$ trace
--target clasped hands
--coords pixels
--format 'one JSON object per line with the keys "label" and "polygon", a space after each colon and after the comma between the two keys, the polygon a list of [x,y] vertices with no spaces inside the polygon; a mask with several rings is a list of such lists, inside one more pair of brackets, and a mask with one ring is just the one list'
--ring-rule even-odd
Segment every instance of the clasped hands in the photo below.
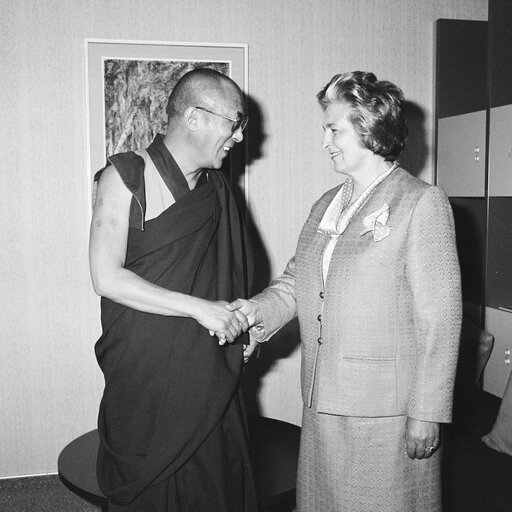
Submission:
{"label": "clasped hands", "polygon": [[[262,321],[261,309],[257,304],[249,300],[243,299],[238,299],[230,303],[223,301],[209,302],[202,312],[198,319],[199,323],[208,329],[211,336],[217,336],[220,345],[224,345],[226,342],[233,343],[242,332],[246,332],[252,327]],[[243,352],[247,359],[254,349],[250,351],[250,353]],[[257,341],[252,345],[256,346]]]}

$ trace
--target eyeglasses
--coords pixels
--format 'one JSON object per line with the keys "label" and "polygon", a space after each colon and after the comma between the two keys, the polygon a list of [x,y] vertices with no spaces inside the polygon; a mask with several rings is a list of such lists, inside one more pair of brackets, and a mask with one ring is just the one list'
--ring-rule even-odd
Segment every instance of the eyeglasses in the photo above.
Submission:
{"label": "eyeglasses", "polygon": [[236,119],[217,113],[200,106],[195,106],[194,108],[204,111],[227,120],[231,121],[233,124],[231,128],[233,134],[239,129],[244,130],[248,122],[249,118],[245,115],[238,111],[237,110],[237,115]]}

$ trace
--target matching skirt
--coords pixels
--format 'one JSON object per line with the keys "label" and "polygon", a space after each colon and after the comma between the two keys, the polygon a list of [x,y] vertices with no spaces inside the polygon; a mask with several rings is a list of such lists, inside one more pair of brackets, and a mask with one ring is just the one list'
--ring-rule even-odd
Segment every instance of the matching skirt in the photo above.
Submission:
{"label": "matching skirt", "polygon": [[437,450],[430,458],[421,460],[411,459],[407,456],[405,445],[405,431],[406,417],[364,418],[348,417],[317,413],[313,408],[304,407],[297,489],[297,512],[441,512],[441,451]]}

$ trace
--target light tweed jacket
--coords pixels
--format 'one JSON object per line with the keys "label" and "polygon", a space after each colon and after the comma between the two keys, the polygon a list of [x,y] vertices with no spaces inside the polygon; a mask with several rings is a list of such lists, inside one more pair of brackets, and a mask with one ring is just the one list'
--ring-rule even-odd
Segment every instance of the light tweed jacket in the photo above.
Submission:
{"label": "light tweed jacket", "polygon": [[[341,415],[370,417],[404,415],[425,421],[446,422],[451,421],[452,397],[460,334],[461,314],[460,276],[451,207],[444,192],[413,177],[399,167],[376,188],[339,238],[333,253],[325,285],[322,278],[322,255],[329,238],[317,230],[320,220],[339,188],[330,190],[314,204],[300,235],[295,255],[280,278],[275,279],[267,289],[253,299],[262,307],[265,341],[297,314],[300,322],[302,359],[301,379],[304,404],[310,407],[315,386],[316,407],[319,412]],[[364,234],[363,219],[387,203],[389,207],[388,236],[376,242],[371,231]]]}

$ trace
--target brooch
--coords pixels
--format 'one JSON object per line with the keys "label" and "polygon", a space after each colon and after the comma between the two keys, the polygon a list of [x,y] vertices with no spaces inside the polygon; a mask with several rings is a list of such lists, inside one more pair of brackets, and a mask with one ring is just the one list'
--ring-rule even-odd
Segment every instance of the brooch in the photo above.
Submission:
{"label": "brooch", "polygon": [[390,228],[386,226],[389,216],[389,205],[386,202],[380,209],[375,212],[370,214],[363,219],[364,230],[359,234],[362,236],[372,231],[374,241],[378,242],[390,235]]}

